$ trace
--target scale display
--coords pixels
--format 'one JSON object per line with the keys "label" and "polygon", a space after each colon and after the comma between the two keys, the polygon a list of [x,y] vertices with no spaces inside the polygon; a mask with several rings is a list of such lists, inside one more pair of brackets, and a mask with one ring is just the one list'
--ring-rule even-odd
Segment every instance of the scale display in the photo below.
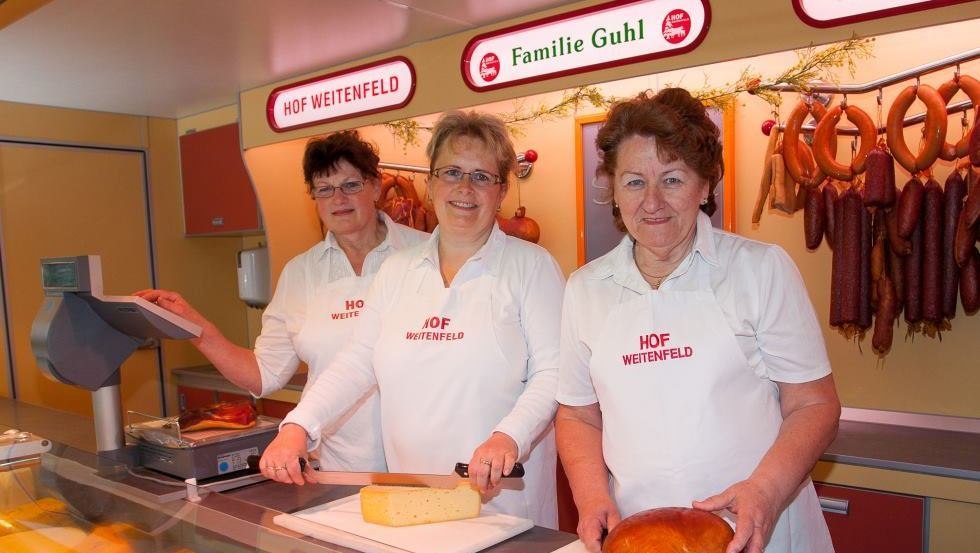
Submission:
{"label": "scale display", "polygon": [[73,262],[54,262],[42,264],[42,286],[46,289],[57,289],[61,290],[70,289],[74,289],[78,287],[78,282],[77,263]]}
{"label": "scale display", "polygon": [[42,289],[46,295],[55,295],[66,292],[92,292],[93,271],[98,272],[98,280],[101,280],[101,266],[98,262],[92,263],[90,258],[98,256],[73,256],[69,257],[44,258],[41,261],[41,269]]}

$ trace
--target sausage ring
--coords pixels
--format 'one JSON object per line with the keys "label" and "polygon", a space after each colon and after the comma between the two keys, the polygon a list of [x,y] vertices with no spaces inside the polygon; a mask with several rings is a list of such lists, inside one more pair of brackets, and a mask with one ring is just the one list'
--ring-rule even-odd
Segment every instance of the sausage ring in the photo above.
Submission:
{"label": "sausage ring", "polygon": [[[945,102],[937,90],[927,85],[920,84],[909,86],[898,94],[888,114],[886,128],[887,144],[897,162],[911,173],[915,174],[929,167],[935,162],[944,143],[947,129],[947,116]],[[917,157],[913,155],[906,144],[903,133],[905,114],[917,96],[927,107],[923,135],[924,146]]]}
{"label": "sausage ring", "polygon": [[[958,91],[962,90],[970,100],[975,109],[980,105],[980,81],[967,75],[961,75],[942,84],[938,90],[943,100],[946,105]],[[972,128],[955,144],[944,142],[938,158],[948,161],[952,161],[958,158],[965,157],[968,153],[969,138]],[[976,126],[976,120],[973,125]]]}
{"label": "sausage ring", "polygon": [[[831,108],[819,122],[814,133],[813,146],[813,152],[816,163],[822,171],[831,177],[839,180],[850,181],[858,174],[864,171],[866,158],[876,142],[877,130],[869,115],[858,107],[850,105],[846,106],[842,105]],[[837,162],[835,158],[837,148],[831,149],[831,136],[836,134],[836,127],[843,112],[847,119],[856,126],[860,134],[860,148],[849,166]]]}
{"label": "sausage ring", "polygon": [[[783,141],[784,146],[782,154],[787,171],[795,182],[810,187],[815,187],[825,180],[825,176],[817,167],[808,172],[804,166],[804,157],[810,150],[800,138],[800,134],[803,123],[808,114],[812,114],[819,122],[827,112],[824,106],[818,102],[811,105],[802,99],[793,110],[787,120],[784,132]],[[803,147],[792,148],[784,145],[801,143]],[[832,147],[836,148],[836,136],[834,136]],[[803,157],[800,152],[804,152]]]}

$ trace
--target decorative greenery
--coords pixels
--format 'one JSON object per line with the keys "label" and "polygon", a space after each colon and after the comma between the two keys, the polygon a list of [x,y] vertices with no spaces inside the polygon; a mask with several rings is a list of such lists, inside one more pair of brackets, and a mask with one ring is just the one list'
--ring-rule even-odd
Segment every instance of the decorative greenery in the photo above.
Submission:
{"label": "decorative greenery", "polygon": [[[778,108],[781,102],[781,94],[771,88],[778,85],[789,85],[806,92],[811,83],[818,80],[837,82],[835,70],[845,68],[853,77],[857,59],[865,59],[872,56],[873,38],[860,39],[853,38],[846,41],[834,44],[822,49],[811,47],[796,51],[798,61],[777,76],[766,78],[748,68],[744,69],[737,80],[718,87],[706,86],[689,92],[708,106],[723,109],[732,105],[740,93],[746,92],[760,98]],[[604,96],[596,86],[584,86],[564,91],[559,101],[552,105],[540,104],[528,109],[524,99],[515,100],[513,113],[499,114],[514,136],[524,136],[523,126],[530,123],[548,121],[565,117],[585,104],[598,108],[607,108],[619,98]],[[418,145],[420,131],[431,132],[431,127],[423,125],[413,119],[403,119],[383,124],[405,148]]]}
{"label": "decorative greenery", "polygon": [[745,92],[757,96],[775,107],[780,105],[782,98],[781,94],[771,88],[780,85],[789,85],[805,93],[814,81],[839,82],[835,70],[845,68],[852,77],[856,69],[858,59],[872,58],[873,38],[858,39],[853,38],[830,46],[820,50],[811,47],[796,51],[798,61],[778,75],[767,79],[748,68],[744,69],[739,78],[733,82],[717,87],[706,86],[700,89],[690,91],[692,95],[711,107],[725,108],[733,105],[738,94]]}

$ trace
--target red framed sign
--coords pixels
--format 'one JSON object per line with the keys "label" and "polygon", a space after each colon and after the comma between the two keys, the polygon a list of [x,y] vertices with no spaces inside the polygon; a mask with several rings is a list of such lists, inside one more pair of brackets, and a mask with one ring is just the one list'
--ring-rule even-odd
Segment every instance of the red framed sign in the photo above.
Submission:
{"label": "red framed sign", "polygon": [[464,81],[473,91],[486,91],[573,74],[682,54],[696,48],[705,38],[710,22],[710,7],[707,0],[618,0],[478,35],[469,41],[461,56],[461,70]]}
{"label": "red framed sign", "polygon": [[271,92],[267,101],[266,113],[269,126],[278,133],[347,118],[401,108],[411,102],[416,86],[415,70],[411,62],[405,57],[398,56],[278,87]]}
{"label": "red framed sign", "polygon": [[799,18],[805,23],[813,27],[824,28],[839,26],[851,23],[875,19],[936,8],[968,2],[973,0],[866,0],[856,1],[834,0],[792,0],[793,7]]}

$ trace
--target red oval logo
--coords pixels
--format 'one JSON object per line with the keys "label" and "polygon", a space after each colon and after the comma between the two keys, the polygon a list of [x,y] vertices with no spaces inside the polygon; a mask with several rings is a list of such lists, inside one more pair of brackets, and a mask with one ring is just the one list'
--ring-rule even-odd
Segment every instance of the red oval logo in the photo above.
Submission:
{"label": "red oval logo", "polygon": [[483,80],[487,82],[493,81],[499,74],[500,66],[500,61],[497,55],[493,53],[486,53],[480,61],[480,75]]}
{"label": "red oval logo", "polygon": [[665,40],[672,44],[676,44],[682,42],[689,34],[691,27],[691,19],[689,15],[686,11],[679,9],[675,9],[667,14],[662,24],[662,34]]}

